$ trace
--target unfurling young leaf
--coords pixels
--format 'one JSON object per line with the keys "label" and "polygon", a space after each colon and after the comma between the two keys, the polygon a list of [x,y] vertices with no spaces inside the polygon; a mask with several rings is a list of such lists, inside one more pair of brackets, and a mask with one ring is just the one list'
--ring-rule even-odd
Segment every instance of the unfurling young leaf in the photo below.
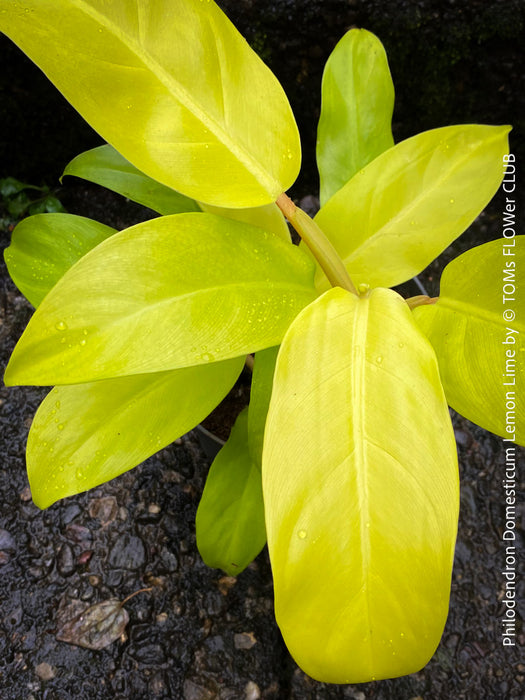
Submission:
{"label": "unfurling young leaf", "polygon": [[417,327],[404,300],[391,290],[377,289],[360,299],[341,289],[332,289],[301,312],[290,327],[279,350],[265,435],[263,455],[263,487],[268,544],[274,580],[276,617],[288,648],[303,670],[317,680],[335,683],[354,683],[399,676],[417,671],[427,663],[439,643],[447,615],[458,511],[459,490],[455,441],[434,352]]}
{"label": "unfurling young leaf", "polygon": [[197,545],[204,561],[208,566],[222,569],[230,575],[237,576],[259,554],[266,541],[260,468],[252,461],[248,444],[248,409],[246,408],[238,417],[228,440],[218,454],[211,466],[197,513],[196,522]]}
{"label": "unfurling young leaf", "polygon": [[317,160],[320,177],[320,198],[322,206],[360,170],[381,153],[394,145],[391,128],[391,122],[394,103],[394,90],[385,51],[380,41],[371,33],[362,29],[350,29],[339,42],[328,59],[323,73],[321,111],[318,128],[317,149]]}
{"label": "unfurling young leaf", "polygon": [[101,3],[94,0],[26,0],[23,4],[0,0],[0,31],[4,32],[40,67],[75,108],[105,140],[142,172],[191,198],[226,207],[249,207],[271,203],[296,180],[300,165],[300,140],[290,105],[278,81],[212,0],[159,0],[152,2],[121,0],[117,3]]}
{"label": "unfurling young leaf", "polygon": [[[525,395],[525,296],[519,286],[519,272],[525,268],[525,236],[517,236],[511,239],[499,239],[474,248],[460,255],[446,267],[441,278],[440,295],[436,303],[419,306],[414,309],[414,317],[431,342],[437,355],[441,377],[448,403],[455,410],[470,420],[506,439],[525,445],[525,405],[522,399]],[[508,315],[508,308],[515,314],[514,320]],[[504,295],[509,300],[504,305]]]}

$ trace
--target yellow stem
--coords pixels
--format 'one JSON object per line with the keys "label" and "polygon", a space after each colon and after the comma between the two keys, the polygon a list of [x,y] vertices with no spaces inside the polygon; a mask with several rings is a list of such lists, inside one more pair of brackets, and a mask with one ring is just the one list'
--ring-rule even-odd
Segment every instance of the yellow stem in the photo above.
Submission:
{"label": "yellow stem", "polygon": [[348,273],[341,259],[333,246],[319,226],[283,192],[276,201],[277,205],[308,247],[326,275],[333,287],[339,286],[358,296],[360,296]]}

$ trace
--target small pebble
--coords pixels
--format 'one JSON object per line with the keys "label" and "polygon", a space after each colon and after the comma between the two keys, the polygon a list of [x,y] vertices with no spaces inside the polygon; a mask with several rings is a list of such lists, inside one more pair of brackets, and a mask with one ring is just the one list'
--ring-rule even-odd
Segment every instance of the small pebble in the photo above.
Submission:
{"label": "small pebble", "polygon": [[67,577],[71,575],[75,570],[75,564],[73,552],[71,548],[68,544],[63,544],[60,548],[57,555],[57,569],[59,574],[63,577]]}
{"label": "small pebble", "polygon": [[46,662],[42,662],[36,666],[35,670],[36,674],[41,680],[46,681],[52,680],[56,674],[55,669],[51,665]]}
{"label": "small pebble", "polygon": [[259,700],[261,697],[261,692],[259,687],[254,681],[249,681],[245,687],[245,700]]}
{"label": "small pebble", "polygon": [[255,645],[257,641],[252,631],[248,633],[240,633],[234,635],[234,642],[235,648],[240,649],[246,650],[251,649]]}
{"label": "small pebble", "polygon": [[117,502],[114,497],[104,497],[102,498],[92,499],[89,504],[88,512],[91,517],[99,520],[99,521],[103,527],[113,522],[117,517],[119,511]]}
{"label": "small pebble", "polygon": [[145,562],[146,558],[145,548],[142,540],[135,536],[126,533],[118,537],[109,554],[109,563],[111,567],[132,570],[137,570],[141,568]]}
{"label": "small pebble", "polygon": [[183,691],[184,695],[184,700],[212,700],[215,696],[213,692],[203,686],[196,683],[191,680],[187,679],[184,683],[184,687]]}
{"label": "small pebble", "polygon": [[168,618],[168,617],[167,613],[163,612],[164,613],[161,613],[156,616],[156,620],[157,624],[162,625],[164,625],[166,622]]}
{"label": "small pebble", "polygon": [[15,541],[11,534],[6,530],[0,528],[0,550],[15,550],[16,548]]}
{"label": "small pebble", "polygon": [[229,590],[237,583],[237,578],[230,576],[224,576],[219,579],[218,584],[219,591],[224,595],[227,595]]}

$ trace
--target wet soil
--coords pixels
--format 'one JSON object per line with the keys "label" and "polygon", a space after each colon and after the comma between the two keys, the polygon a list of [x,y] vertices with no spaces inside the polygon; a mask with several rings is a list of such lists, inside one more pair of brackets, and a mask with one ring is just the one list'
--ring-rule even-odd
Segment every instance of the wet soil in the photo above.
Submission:
{"label": "wet soil", "polygon": [[[501,440],[454,414],[461,480],[461,509],[449,616],[440,647],[426,669],[405,678],[353,686],[330,686],[310,680],[291,660],[274,621],[272,581],[266,549],[237,580],[204,566],[195,547],[195,514],[209,465],[193,431],[130,472],[103,486],[40,511],[31,502],[24,465],[25,442],[31,421],[45,389],[1,387],[0,400],[0,700],[210,699],[355,700],[522,699],[525,685],[525,635],[519,623],[513,648],[502,645],[505,504],[503,486],[505,454]],[[396,141],[426,128],[460,122],[514,123],[513,150],[523,153],[525,111],[521,54],[525,8],[522,0],[457,2],[356,2],[349,0],[223,1],[222,5],[283,81],[301,125],[306,170],[292,193],[299,200],[317,189],[313,155],[321,69],[329,51],[347,28],[355,24],[375,31],[386,45],[398,93],[394,124]],[[101,142],[34,68],[0,36],[4,70],[0,79],[0,177],[11,175],[33,182],[54,185],[70,157]],[[144,587],[152,587],[127,603],[130,620],[123,637],[102,651],[91,651],[56,641],[57,611],[69,599],[93,603],[125,596]],[[59,194],[68,211],[89,216],[121,229],[152,214],[94,186],[68,182]],[[0,265],[0,365],[2,369],[33,310],[10,282],[2,261]],[[501,235],[501,199],[497,199],[472,228],[420,277],[430,294],[437,294],[442,265],[464,249]],[[521,476],[518,500],[518,549],[523,552],[524,484]],[[525,616],[524,577],[518,571],[518,618]],[[0,231],[0,249],[8,246],[10,233],[7,226]],[[521,449],[518,464],[523,475],[525,456]],[[315,197],[302,204],[315,209]],[[407,286],[403,291],[413,296],[418,290]]]}
{"label": "wet soil", "polygon": [[[504,551],[503,441],[454,414],[461,472],[461,515],[453,578],[450,613],[443,639],[432,661],[420,672],[404,678],[355,686],[330,686],[310,680],[289,657],[273,617],[272,579],[266,549],[237,580],[204,566],[195,546],[194,518],[209,464],[193,432],[121,477],[90,492],[65,500],[42,512],[32,504],[24,468],[24,446],[31,419],[46,390],[32,388],[0,388],[0,696],[3,700],[145,698],[180,698],[186,700],[207,700],[212,698],[333,699],[521,698],[525,679],[524,636],[519,627],[515,647],[503,647],[501,639]],[[122,598],[145,586],[153,588],[128,602],[130,621],[122,638],[100,652],[75,647],[56,640],[58,607],[76,599],[92,604],[111,598]],[[67,185],[62,198],[71,212],[85,214],[87,209],[107,223],[119,228],[152,214],[92,185]],[[33,310],[11,283],[2,263],[0,294],[0,365],[4,367],[14,345]],[[482,215],[461,243],[447,251],[442,260],[453,257],[465,244],[495,237],[498,218],[491,212]],[[420,276],[431,294],[439,276],[440,261]],[[518,584],[518,612],[522,619],[525,612],[523,577]],[[524,521],[522,482],[518,525]],[[1,231],[1,248],[9,243],[9,230]],[[315,197],[302,204],[315,206]]]}

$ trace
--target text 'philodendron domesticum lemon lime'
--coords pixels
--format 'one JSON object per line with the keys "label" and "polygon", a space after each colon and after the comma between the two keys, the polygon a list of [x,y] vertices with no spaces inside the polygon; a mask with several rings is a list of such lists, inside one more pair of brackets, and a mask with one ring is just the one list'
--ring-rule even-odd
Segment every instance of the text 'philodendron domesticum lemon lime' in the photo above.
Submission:
{"label": "text 'philodendron domesticum lemon lime'", "polygon": [[[13,281],[37,309],[14,351],[5,373],[5,384],[55,385],[35,415],[27,446],[27,466],[34,502],[43,509],[64,497],[89,489],[130,469],[198,424],[229,393],[250,353],[255,353],[251,399],[211,468],[197,516],[197,543],[206,563],[236,575],[268,544],[274,578],[276,617],[289,650],[306,673],[321,681],[350,684],[416,672],[430,659],[439,642],[447,615],[459,502],[456,448],[448,407],[506,438],[501,341],[512,332],[515,352],[524,352],[524,309],[511,324],[501,319],[499,243],[487,243],[457,258],[445,269],[440,296],[404,298],[390,288],[417,275],[471,224],[499,188],[510,126],[458,125],[427,131],[394,145],[391,128],[394,93],[384,47],[366,30],[351,29],[334,49],[324,72],[317,152],[322,207],[313,221],[284,194],[297,178],[301,159],[299,135],[289,103],[279,83],[214,2],[195,0],[0,0],[0,28],[19,45],[108,143],[73,159],[64,172],[99,183],[159,212],[159,217],[119,232],[94,221],[64,213],[36,215],[20,222],[4,255]],[[525,267],[524,239],[516,237],[509,262]],[[512,438],[523,445],[525,420],[521,406]],[[303,238],[300,246],[292,245],[285,217]],[[524,394],[523,365],[516,375],[516,393]]]}

